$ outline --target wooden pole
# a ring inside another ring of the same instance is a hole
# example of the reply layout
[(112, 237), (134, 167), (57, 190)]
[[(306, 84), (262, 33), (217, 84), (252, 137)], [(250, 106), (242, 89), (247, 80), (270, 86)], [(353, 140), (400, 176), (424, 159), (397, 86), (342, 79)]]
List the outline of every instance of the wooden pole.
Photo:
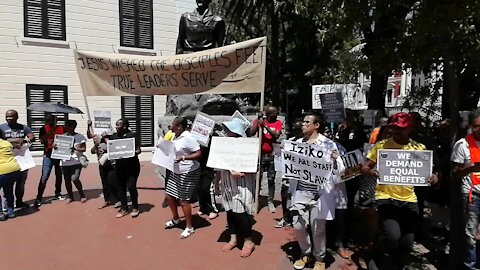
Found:
[[(261, 151), (262, 147), (262, 142), (263, 128), (260, 127), (258, 130), (259, 144), (259, 154), (258, 163), (259, 165), (257, 169), (255, 191), (255, 200), (254, 211), (257, 215), (259, 211), (259, 195), (262, 177), (263, 175), (261, 167), (262, 155)], [(260, 111), (263, 112), (264, 104), (264, 89), (261, 93), (260, 104)]]

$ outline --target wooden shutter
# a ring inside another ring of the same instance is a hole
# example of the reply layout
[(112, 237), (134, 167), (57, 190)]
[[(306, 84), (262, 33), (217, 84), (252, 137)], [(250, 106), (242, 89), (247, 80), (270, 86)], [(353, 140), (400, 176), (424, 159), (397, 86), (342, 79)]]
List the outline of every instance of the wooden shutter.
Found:
[(153, 5), (152, 0), (120, 0), (120, 44), (121, 46), (153, 49)]
[[(68, 104), (67, 90), (67, 86), (41, 85), (32, 85), (28, 84), (30, 85), (26, 85), (26, 89), (27, 107), (34, 103), (47, 102), (59, 102), (63, 103)], [(45, 125), (45, 118), (48, 113), (27, 110), (27, 124), (32, 130), (37, 140), (32, 146), (31, 150), (42, 150), (43, 146), (38, 139), (39, 137), (39, 131), (41, 127)], [(58, 125), (63, 125), (68, 118), (68, 114), (57, 114), (58, 120)]]
[(24, 0), (24, 35), (27, 37), (61, 40), (66, 40), (65, 17), (65, 0)]
[(153, 146), (154, 142), (154, 125), (153, 96), (126, 96), (121, 98), (122, 112), (122, 117), (128, 120), (130, 125), (130, 129), (134, 132), (136, 132), (137, 138), (139, 139), (141, 146)]

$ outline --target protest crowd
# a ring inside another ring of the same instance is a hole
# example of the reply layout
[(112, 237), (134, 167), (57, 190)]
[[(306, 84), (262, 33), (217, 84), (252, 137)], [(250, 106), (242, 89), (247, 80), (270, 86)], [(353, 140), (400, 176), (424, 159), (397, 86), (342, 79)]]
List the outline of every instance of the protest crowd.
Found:
[[(325, 261), (329, 252), (335, 252), (343, 258), (350, 258), (354, 251), (350, 249), (353, 241), (348, 229), (356, 220), (353, 215), (368, 215), (370, 241), (367, 264), (368, 269), (402, 269), (408, 262), (414, 241), (420, 236), (424, 213), (428, 212), (428, 201), (444, 206), (449, 204), (448, 181), (461, 179), (464, 198), (466, 255), (464, 259), (465, 269), (476, 269), (476, 236), (479, 223), (480, 199), (480, 108), (471, 113), (468, 126), (458, 132), (458, 138), (452, 150), (449, 145), (449, 119), (442, 120), (430, 128), (426, 126), (418, 113), (399, 113), (378, 120), (378, 126), (371, 131), (366, 128), (361, 117), (349, 113), (340, 125), (327, 125), (321, 111), (308, 112), (300, 118), (285, 124), (276, 118), (279, 114), (277, 107), (268, 106), (251, 122), (235, 117), (220, 124), (199, 113), (192, 124), (184, 117), (176, 117), (165, 134), (160, 137), (154, 154), (159, 160), (151, 162), (163, 168), (165, 184), (165, 199), (162, 206), (171, 210), (171, 219), (164, 222), (164, 229), (178, 227), (181, 221), (180, 208), (187, 223), (179, 238), (189, 238), (196, 232), (192, 215), (203, 215), (213, 220), (224, 211), (230, 236), (229, 240), (222, 248), (223, 253), (231, 251), (237, 246), (241, 248), (240, 257), (249, 257), (256, 248), (252, 235), (258, 203), (259, 176), (266, 174), (268, 184), (266, 207), (272, 213), (276, 213), (275, 194), (280, 192), (281, 218), (271, 229), (292, 227), (302, 254), (292, 262), (294, 270), (310, 267), (316, 270), (326, 269)], [(96, 135), (90, 120), (85, 136), (76, 132), (77, 121), (68, 119), (62, 127), (54, 114), (47, 116), (38, 139), (29, 127), (17, 122), (18, 112), (9, 109), (5, 114), (6, 123), (0, 125), (0, 185), (4, 199), (0, 220), (12, 219), (24, 208), (42, 206), (46, 185), (53, 169), (55, 176), (55, 199), (71, 202), (78, 199), (82, 202), (92, 199), (85, 196), (81, 180), (81, 170), (90, 165), (84, 154), (87, 150), (97, 155), (99, 176), (103, 190), (103, 201), (98, 208), (118, 207), (116, 218), (140, 216), (137, 183), (141, 168), (138, 156), (141, 150), (136, 134), (130, 130), (128, 119), (119, 119), (111, 130)], [(37, 139), (45, 147), (37, 195), (32, 206), (25, 203), (24, 190), (28, 172), (15, 157)], [(72, 183), (78, 191), (80, 198), (74, 198)], [(452, 173), (445, 170), (450, 162), (454, 165)], [(223, 201), (218, 205), (214, 195), (220, 195)], [(93, 140), (93, 148), (87, 149), (88, 139)], [(63, 181), (67, 192), (66, 196), (61, 193)], [(275, 190), (277, 181), (281, 181), (281, 190)], [(198, 204), (199, 208), (194, 214), (192, 204)], [(123, 152), (114, 147), (118, 142)]]

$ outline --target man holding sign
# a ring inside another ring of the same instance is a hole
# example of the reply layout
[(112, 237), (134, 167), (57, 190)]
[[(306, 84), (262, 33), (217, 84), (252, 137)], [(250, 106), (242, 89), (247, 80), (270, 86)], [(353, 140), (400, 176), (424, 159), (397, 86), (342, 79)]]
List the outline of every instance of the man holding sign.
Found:
[[(324, 261), (326, 253), (326, 232), (325, 228), (326, 220), (333, 219), (336, 205), (334, 192), (332, 191), (333, 175), (341, 176), (344, 171), (344, 166), (335, 143), (318, 132), (321, 127), (321, 116), (316, 114), (309, 114), (304, 117), (302, 131), (305, 137), (294, 142), (286, 141), (283, 154), (284, 166), (284, 177), (290, 177), (290, 188), (292, 195), (292, 205), (291, 209), (296, 237), (303, 254), (302, 258), (294, 262), (294, 269), (302, 269), (311, 262), (315, 261), (314, 270), (325, 270), (325, 265)], [(311, 236), (306, 230), (310, 226)]]
[[(418, 211), (417, 198), (414, 191), (414, 182), (390, 184), (379, 183), (376, 188), (376, 197), (381, 228), (376, 249), (376, 253), (372, 261), (369, 262), (368, 269), (393, 269), (394, 263), (397, 269), (403, 269), (413, 244), (414, 238), (414, 233), (417, 228), (418, 217), (419, 217)], [(415, 154), (420, 150), (426, 150), (425, 146), (411, 139), (412, 125), (412, 119), (411, 115), (403, 112), (392, 115), (389, 125), (392, 131), (392, 137), (388, 139), (378, 142), (367, 155), (367, 160), (362, 167), (362, 172), (364, 175), (381, 176), (375, 168), (380, 159), (378, 156), (379, 150), (386, 149), (411, 150), (410, 154)], [(394, 180), (398, 177), (408, 179), (412, 179), (417, 176), (414, 169), (405, 167), (405, 171), (391, 178), (387, 175), (383, 175), (389, 180)], [(436, 174), (428, 177), (428, 183), (435, 184), (438, 180)], [(410, 162), (415, 164), (415, 161), (401, 161), (406, 163)], [(400, 163), (397, 159), (396, 163)]]

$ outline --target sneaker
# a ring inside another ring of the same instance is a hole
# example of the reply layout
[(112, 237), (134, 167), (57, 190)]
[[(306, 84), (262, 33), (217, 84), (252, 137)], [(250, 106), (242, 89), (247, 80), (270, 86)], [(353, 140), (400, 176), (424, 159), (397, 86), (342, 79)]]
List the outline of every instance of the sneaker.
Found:
[(87, 198), (86, 197), (82, 197), (80, 201), (82, 202), (80, 203), (84, 203), (87, 202)]
[(286, 221), (282, 218), (278, 223), (273, 226), (276, 228), (282, 228), (287, 227), (292, 225), (292, 224)]
[(55, 200), (65, 200), (68, 198), (65, 196), (60, 194), (56, 194), (54, 197)]
[(131, 214), (132, 218), (135, 218), (139, 216), (139, 210), (137, 209), (132, 209)]
[(119, 201), (114, 204), (114, 208), (120, 208), (121, 206), (121, 202)]
[(118, 218), (120, 218), (127, 215), (128, 213), (128, 211), (126, 210), (120, 210), (115, 217)]
[(316, 261), (314, 266), (312, 270), (325, 270), (325, 264), (324, 262)]
[(22, 201), (16, 203), (16, 208), (26, 208), (30, 207), (29, 205)]
[(276, 210), (275, 206), (273, 202), (268, 202), (268, 208), (271, 213), (275, 213), (276, 211)]
[(39, 208), (42, 204), (42, 200), (40, 199), (36, 199), (34, 203), (33, 204), (34, 209), (35, 208)]
[(10, 220), (11, 219), (16, 217), (14, 210), (15, 209), (9, 208), (7, 210), (7, 216)]
[(300, 270), (305, 268), (305, 266), (313, 261), (313, 259), (309, 256), (303, 256), (302, 258), (294, 262), (294, 269)]
[(180, 238), (183, 239), (187, 238), (192, 235), (195, 231), (194, 228), (185, 228), (185, 230), (180, 234)]
[(216, 212), (212, 212), (208, 215), (208, 219), (211, 220), (212, 220), (218, 217), (218, 214)]
[(7, 219), (6, 215), (2, 213), (0, 213), (0, 221), (6, 221)]

